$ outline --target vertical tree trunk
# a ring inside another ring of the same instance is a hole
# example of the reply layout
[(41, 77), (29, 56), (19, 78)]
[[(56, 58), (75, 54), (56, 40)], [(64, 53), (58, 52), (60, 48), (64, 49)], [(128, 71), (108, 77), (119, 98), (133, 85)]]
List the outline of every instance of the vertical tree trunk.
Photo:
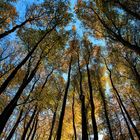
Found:
[(37, 130), (38, 120), (38, 116), (37, 116), (35, 125), (32, 136), (30, 140), (34, 140), (35, 135)]
[(69, 63), (68, 77), (67, 83), (64, 96), (63, 100), (62, 109), (60, 115), (59, 123), (57, 132), (57, 136), (56, 140), (60, 140), (61, 138), (62, 129), (64, 116), (65, 112), (66, 103), (68, 91), (69, 89), (70, 82), (71, 68), (72, 58), (71, 56), (70, 65)]
[(41, 58), (40, 58), (35, 67), (32, 71), (29, 77), (28, 78), (28, 73), (26, 74), (21, 85), (18, 90), (16, 94), (12, 100), (10, 102), (5, 108), (1, 115), (0, 116), (1, 123), (0, 128), (0, 134), (1, 134), (8, 120), (12, 114), (17, 104), (18, 100), (20, 97), (24, 89), (29, 83), (33, 78), (35, 75), (39, 65)]
[(57, 106), (55, 110), (53, 115), (52, 122), (51, 126), (50, 133), (48, 140), (51, 140), (52, 138), (53, 131), (56, 119), (57, 110), (58, 106)]
[[(117, 96), (118, 100), (124, 111), (125, 112), (128, 119), (135, 132), (138, 137), (139, 138), (140, 138), (140, 134), (137, 129), (132, 120), (130, 116), (123, 103), (120, 96), (118, 91), (115, 86), (112, 79), (112, 75), (111, 71), (108, 67), (107, 64), (105, 64), (107, 68), (107, 69), (109, 72), (109, 76), (111, 84), (112, 87)], [(105, 61), (105, 63), (106, 63), (106, 62)]]
[(75, 98), (74, 100), (75, 97), (73, 92), (73, 96), (72, 109), (72, 113), (73, 119), (72, 117), (73, 122), (73, 126), (74, 134), (74, 139), (77, 140), (77, 136), (75, 122), (75, 113), (74, 109), (75, 105)]
[[(103, 92), (101, 88), (100, 81), (98, 87), (99, 85), (99, 91), (102, 99), (104, 111), (107, 125), (109, 131), (110, 137), (111, 140), (114, 140), (112, 132), (111, 126), (108, 115), (107, 107), (105, 98), (105, 94)], [(98, 78), (98, 80), (99, 80), (99, 79)]]
[(94, 140), (98, 140), (98, 133), (96, 121), (95, 114), (95, 106), (93, 100), (92, 86), (92, 85), (90, 77), (90, 73), (88, 63), (86, 64), (88, 79), (88, 84), (89, 88), (90, 100), (91, 111), (92, 123), (94, 135)]
[(21, 140), (25, 140), (27, 132), (28, 132), (30, 126), (33, 121), (33, 120), (35, 117), (35, 116), (37, 109), (37, 105), (36, 105), (30, 119), (25, 128), (21, 137)]
[(119, 106), (121, 110), (121, 112), (125, 121), (128, 131), (128, 132), (130, 136), (131, 140), (134, 140), (134, 138), (130, 127), (126, 117), (125, 118), (125, 114), (119, 102), (118, 101), (119, 105)]
[(7, 140), (11, 140), (12, 137), (17, 127), (20, 122), (23, 112), (23, 107), (20, 112), (16, 122), (14, 126), (10, 132), (7, 138), (5, 139)]
[(82, 140), (88, 140), (87, 125), (86, 109), (85, 106), (85, 95), (83, 94), (82, 79), (82, 75), (80, 67), (79, 56), (78, 57), (78, 66), (79, 74), (79, 78), (80, 82), (79, 80), (80, 84), (80, 94), (81, 108), (82, 122)]
[[(31, 128), (27, 137), (26, 140), (30, 140), (29, 139), (32, 133), (35, 126), (36, 121), (36, 117), (35, 116), (31, 127)], [(37, 114), (36, 115), (37, 117)], [(24, 130), (25, 130), (25, 129), (24, 128)]]

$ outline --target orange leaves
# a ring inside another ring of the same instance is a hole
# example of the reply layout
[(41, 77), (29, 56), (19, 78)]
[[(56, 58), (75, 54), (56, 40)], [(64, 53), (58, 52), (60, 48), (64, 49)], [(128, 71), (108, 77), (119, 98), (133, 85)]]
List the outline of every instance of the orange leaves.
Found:
[(74, 31), (76, 31), (76, 26), (74, 24), (72, 27), (73, 32)]
[(10, 18), (7, 18), (5, 22), (8, 23), (12, 22), (11, 21)]

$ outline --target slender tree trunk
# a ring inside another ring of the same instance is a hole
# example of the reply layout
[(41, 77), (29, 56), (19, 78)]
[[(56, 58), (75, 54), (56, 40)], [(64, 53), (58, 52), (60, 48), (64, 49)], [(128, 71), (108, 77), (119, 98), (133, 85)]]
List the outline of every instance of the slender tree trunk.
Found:
[(70, 82), (71, 68), (72, 58), (71, 56), (70, 65), (69, 63), (68, 77), (67, 83), (64, 96), (63, 101), (62, 109), (61, 112), (59, 122), (57, 133), (57, 137), (56, 140), (60, 140), (61, 138), (62, 129), (64, 116), (65, 112), (66, 103), (68, 91), (69, 89)]
[(48, 140), (51, 140), (52, 138), (53, 131), (56, 119), (56, 116), (58, 105), (55, 110), (53, 115), (51, 127), (50, 134)]
[(23, 112), (23, 107), (20, 112), (16, 122), (14, 126), (10, 132), (7, 138), (5, 139), (7, 140), (11, 140), (12, 137), (17, 127), (20, 122)]
[(25, 140), (26, 136), (31, 124), (32, 123), (34, 118), (35, 118), (35, 116), (37, 109), (37, 105), (36, 105), (30, 119), (26, 126), (22, 135), (21, 140)]
[(140, 134), (137, 129), (132, 120), (130, 116), (123, 103), (118, 91), (115, 86), (112, 79), (112, 74), (110, 69), (109, 69), (105, 59), (104, 57), (104, 61), (107, 69), (109, 73), (109, 77), (110, 79), (111, 85), (114, 91), (115, 92), (118, 99), (118, 103), (121, 103), (119, 104), (123, 107), (122, 108), (124, 111), (129, 121), (135, 132), (138, 137), (139, 138), (140, 138)]
[(74, 111), (75, 103), (75, 97), (73, 92), (73, 96), (72, 109), (72, 113), (73, 119), (72, 117), (73, 121), (73, 125), (74, 135), (74, 139), (77, 140), (77, 136), (75, 122), (75, 109)]
[(14, 26), (13, 28), (9, 30), (4, 32), (5, 33), (0, 34), (0, 39), (1, 39), (13, 32), (18, 29), (22, 27), (28, 22), (34, 20), (32, 19), (27, 19), (19, 25)]
[[(37, 113), (35, 117), (34, 118), (31, 128), (27, 137), (26, 140), (30, 140), (29, 139), (32, 133), (36, 123), (36, 117), (38, 113)], [(25, 130), (25, 129), (24, 128), (24, 130)]]
[(90, 73), (88, 63), (86, 64), (88, 79), (88, 83), (89, 89), (90, 99), (91, 111), (92, 123), (94, 135), (94, 140), (98, 140), (98, 133), (96, 121), (95, 114), (95, 106), (93, 100), (92, 86), (90, 77)]
[(112, 132), (111, 126), (108, 115), (107, 107), (106, 103), (105, 96), (100, 86), (101, 86), (99, 82), (99, 91), (102, 99), (104, 111), (107, 125), (109, 131), (110, 137), (111, 140), (114, 140)]
[(1, 95), (3, 91), (4, 93), (4, 91), (7, 87), (8, 85), (17, 73), (20, 68), (24, 65), (34, 52), (38, 46), (43, 40), (46, 36), (48, 34), (55, 29), (56, 25), (52, 28), (53, 29), (48, 30), (36, 44), (32, 49), (27, 55), (17, 66), (11, 73), (4, 82), (1, 86), (0, 89), (0, 93)]
[(134, 138), (130, 127), (126, 117), (125, 118), (125, 114), (122, 108), (120, 103), (118, 101), (119, 105), (119, 106), (121, 110), (121, 112), (125, 121), (128, 131), (128, 132), (130, 136), (131, 140), (134, 140)]
[[(127, 127), (128, 131), (129, 134), (131, 139), (134, 140), (134, 138), (130, 127), (124, 112), (120, 103), (116, 95), (113, 95), (114, 97), (117, 101), (120, 109), (125, 122)], [(117, 117), (119, 116), (115, 113)], [(119, 118), (118, 119), (119, 121)], [(121, 124), (120, 125), (121, 127)], [(121, 131), (120, 130), (120, 132), (121, 132)]]
[(79, 80), (80, 84), (80, 94), (81, 108), (82, 122), (82, 140), (88, 140), (87, 125), (86, 109), (85, 104), (85, 95), (83, 94), (82, 79), (82, 75), (80, 67), (79, 56), (78, 57), (78, 66), (79, 74), (79, 78), (80, 82)]
[(1, 123), (0, 128), (0, 134), (1, 134), (9, 118), (12, 114), (17, 104), (18, 100), (20, 97), (22, 93), (25, 88), (33, 78), (35, 75), (39, 65), (41, 58), (40, 58), (35, 67), (32, 71), (29, 77), (28, 78), (28, 73), (26, 74), (21, 85), (16, 94), (12, 100), (10, 102), (5, 108), (1, 115), (0, 116)]
[(34, 140), (34, 138), (36, 134), (38, 122), (38, 117), (37, 117), (35, 125), (32, 136), (30, 140)]
[(123, 103), (119, 94), (113, 82), (111, 72), (109, 69), (108, 67), (109, 75), (112, 87), (115, 92), (122, 107), (127, 116), (128, 119), (135, 132), (138, 137), (139, 139), (140, 137), (140, 135), (138, 131), (131, 118)]

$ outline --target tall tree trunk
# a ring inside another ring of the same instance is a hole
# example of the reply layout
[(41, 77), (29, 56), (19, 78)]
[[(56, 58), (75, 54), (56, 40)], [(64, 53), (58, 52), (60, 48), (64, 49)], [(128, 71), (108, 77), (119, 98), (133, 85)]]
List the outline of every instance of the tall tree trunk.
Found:
[(75, 122), (75, 109), (74, 111), (75, 103), (75, 97), (73, 92), (73, 96), (72, 109), (72, 113), (73, 119), (72, 117), (73, 122), (73, 126), (74, 134), (74, 139), (77, 140), (77, 136)]
[(25, 140), (26, 136), (27, 133), (29, 129), (31, 124), (33, 121), (34, 120), (37, 109), (37, 105), (36, 105), (32, 114), (28, 123), (27, 124), (21, 137), (21, 140)]
[(90, 100), (91, 111), (92, 123), (94, 135), (94, 140), (98, 140), (98, 133), (96, 121), (95, 114), (95, 106), (93, 100), (92, 86), (91, 80), (90, 77), (91, 79), (90, 74), (88, 63), (86, 64), (88, 79), (88, 84), (89, 88)]
[(49, 136), (48, 140), (51, 140), (52, 138), (53, 131), (56, 119), (57, 110), (58, 106), (57, 106), (55, 110), (53, 115), (51, 127)]
[(121, 110), (121, 112), (125, 121), (128, 131), (128, 132), (130, 136), (131, 140), (134, 140), (134, 138), (130, 127), (126, 117), (125, 118), (125, 114), (122, 108), (120, 103), (118, 101), (119, 106)]
[(66, 103), (68, 91), (69, 90), (70, 80), (71, 71), (72, 57), (71, 58), (69, 66), (68, 75), (67, 83), (64, 96), (63, 100), (62, 109), (60, 115), (59, 123), (57, 132), (57, 136), (56, 140), (60, 140), (61, 138), (62, 129), (64, 116), (65, 112)]
[[(30, 140), (29, 139), (34, 129), (36, 122), (36, 117), (38, 117), (38, 113), (40, 112), (37, 112), (35, 117), (34, 118), (31, 128), (26, 139), (26, 140)], [(25, 129), (24, 128), (24, 130), (25, 130)]]
[(78, 66), (79, 74), (79, 78), (80, 82), (79, 80), (80, 84), (80, 94), (81, 108), (82, 122), (82, 140), (88, 140), (87, 125), (87, 118), (86, 114), (85, 99), (85, 95), (83, 94), (82, 79), (82, 75), (80, 66), (79, 57), (78, 55)]
[(32, 136), (30, 140), (34, 140), (35, 135), (37, 130), (38, 120), (38, 115), (36, 119), (35, 125)]
[(14, 126), (10, 132), (7, 138), (5, 139), (7, 140), (11, 140), (12, 137), (16, 129), (20, 122), (23, 112), (23, 107), (20, 112), (16, 122)]
[(0, 93), (1, 95), (3, 91), (4, 93), (4, 91), (7, 87), (8, 85), (17, 73), (20, 68), (24, 65), (34, 52), (38, 46), (43, 40), (46, 36), (48, 34), (55, 29), (56, 25), (54, 25), (54, 27), (46, 32), (42, 37), (36, 44), (32, 49), (27, 55), (17, 66), (11, 73), (4, 82), (1, 86), (0, 89)]
[(111, 84), (112, 87), (117, 96), (118, 100), (124, 111), (129, 121), (135, 132), (138, 137), (139, 138), (140, 138), (140, 134), (137, 129), (132, 120), (130, 116), (123, 103), (118, 91), (115, 86), (112, 79), (112, 75), (111, 71), (108, 67), (106, 63), (106, 62), (105, 60), (105, 64), (109, 73), (109, 76)]
[(32, 71), (29, 77), (28, 76), (28, 71), (24, 78), (22, 83), (13, 99), (12, 99), (8, 105), (6, 106), (4, 110), (0, 116), (1, 123), (0, 128), (0, 134), (1, 134), (9, 118), (12, 114), (17, 104), (18, 100), (20, 97), (22, 93), (25, 88), (33, 78), (35, 75), (39, 65), (41, 58), (40, 58), (35, 67)]
[(104, 111), (107, 125), (109, 131), (110, 137), (111, 140), (114, 140), (111, 127), (110, 121), (108, 115), (107, 107), (105, 98), (105, 94), (103, 93), (100, 83), (100, 81), (98, 87), (99, 85), (99, 91), (102, 99)]

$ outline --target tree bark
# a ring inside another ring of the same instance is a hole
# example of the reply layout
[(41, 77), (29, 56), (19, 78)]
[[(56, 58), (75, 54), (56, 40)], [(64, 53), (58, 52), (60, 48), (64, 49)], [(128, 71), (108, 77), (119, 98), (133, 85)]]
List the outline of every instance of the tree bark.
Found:
[(104, 111), (107, 125), (109, 131), (110, 137), (111, 140), (114, 140), (111, 127), (110, 121), (108, 115), (107, 107), (106, 103), (105, 96), (101, 88), (100, 82), (98, 86), (99, 86), (99, 91), (102, 99)]
[(79, 78), (80, 82), (79, 80), (80, 84), (80, 94), (81, 108), (82, 122), (82, 140), (88, 140), (87, 125), (86, 109), (85, 104), (85, 95), (83, 94), (82, 79), (82, 75), (80, 66), (79, 57), (78, 55), (78, 66), (79, 74)]
[(94, 135), (94, 140), (98, 140), (98, 133), (96, 121), (95, 114), (95, 106), (93, 100), (92, 86), (90, 75), (90, 73), (88, 63), (86, 64), (88, 79), (88, 84), (89, 88), (90, 100), (91, 111), (92, 123)]
[(57, 136), (56, 140), (60, 140), (61, 138), (62, 129), (64, 116), (65, 112), (66, 103), (68, 91), (69, 89), (70, 82), (71, 68), (72, 58), (71, 56), (70, 65), (69, 63), (68, 77), (67, 83), (64, 96), (63, 101), (62, 108), (60, 116), (58, 128), (57, 132)]
[(51, 140), (52, 138), (53, 131), (56, 119), (56, 115), (58, 106), (57, 106), (54, 112), (52, 120), (51, 128), (48, 140)]
[(108, 67), (105, 59), (103, 60), (105, 60), (105, 64), (108, 71), (109, 72), (109, 76), (111, 84), (112, 87), (117, 96), (118, 100), (124, 111), (129, 121), (135, 132), (138, 137), (139, 138), (140, 138), (140, 134), (137, 129), (132, 120), (130, 116), (123, 103), (118, 91), (115, 86), (112, 79), (112, 75), (111, 71)]
[(4, 110), (0, 116), (1, 123), (0, 128), (0, 134), (1, 134), (8, 120), (12, 114), (17, 104), (18, 100), (20, 97), (22, 93), (25, 88), (33, 78), (35, 76), (36, 72), (38, 69), (39, 64), (41, 60), (41, 58), (40, 58), (35, 67), (32, 71), (29, 77), (28, 76), (28, 71), (24, 78), (22, 83), (13, 99), (12, 99), (8, 105), (6, 106)]
[(35, 135), (37, 130), (38, 120), (38, 116), (37, 116), (35, 125), (32, 136), (30, 140), (34, 140)]
[(14, 126), (10, 132), (7, 138), (5, 139), (7, 140), (11, 140), (12, 137), (15, 131), (18, 126), (18, 125), (20, 122), (23, 112), (23, 107), (20, 112), (16, 122)]
[(31, 124), (32, 123), (34, 118), (35, 118), (35, 116), (37, 109), (37, 105), (36, 105), (30, 119), (26, 126), (22, 135), (21, 140), (25, 140), (26, 138), (27, 133)]
[(43, 40), (46, 36), (48, 34), (52, 31), (54, 30), (57, 25), (55, 25), (52, 29), (48, 30), (36, 44), (32, 49), (27, 55), (17, 66), (11, 73), (4, 82), (1, 86), (0, 89), (0, 93), (1, 95), (3, 91), (4, 93), (4, 91), (7, 87), (8, 85), (17, 73), (20, 68), (24, 65), (34, 52), (38, 46)]
[(72, 117), (73, 122), (73, 126), (74, 134), (74, 139), (77, 140), (77, 135), (75, 123), (75, 109), (74, 111), (75, 103), (75, 98), (74, 100), (75, 97), (73, 92), (73, 96), (72, 109), (72, 113), (73, 119)]

